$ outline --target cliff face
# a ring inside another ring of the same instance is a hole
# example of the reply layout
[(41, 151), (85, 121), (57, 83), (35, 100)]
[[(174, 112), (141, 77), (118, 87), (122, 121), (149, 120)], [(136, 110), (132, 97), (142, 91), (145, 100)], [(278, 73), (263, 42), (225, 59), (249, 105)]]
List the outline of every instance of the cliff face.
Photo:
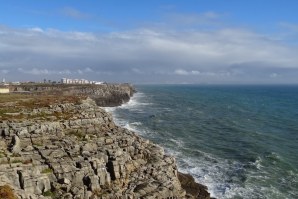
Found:
[[(43, 95), (34, 96), (30, 95), (6, 95), (7, 99), (0, 98), (0, 190), (4, 189), (7, 185), (12, 188), (15, 195), (20, 199), (59, 198), (85, 199), (108, 198), (209, 198), (209, 194), (204, 187), (198, 186), (191, 176), (178, 173), (174, 158), (165, 154), (162, 148), (128, 130), (115, 125), (111, 116), (98, 106), (101, 102), (96, 102), (85, 95), (101, 97), (99, 89), (87, 88), (73, 89), (69, 87), (59, 90), (59, 94), (63, 90), (63, 95), (55, 95), (56, 89), (43, 91)], [(108, 96), (114, 93), (125, 93), (130, 96), (133, 91), (129, 86), (124, 91), (115, 86), (115, 92), (112, 90), (103, 92)], [(102, 104), (109, 105), (110, 99)], [(116, 101), (118, 102), (127, 100), (121, 98)]]
[(132, 131), (115, 126), (110, 115), (101, 109), (91, 100), (86, 100), (81, 104), (61, 104), (35, 109), (28, 114), (31, 119), (23, 121), (4, 121), (0, 124), (1, 136), (0, 180), (2, 184), (7, 184), (13, 187), (19, 198), (41, 198), (46, 195), (54, 195), (58, 198), (94, 198), (98, 197), (113, 198), (124, 196), (128, 198), (153, 197), (151, 198), (184, 197), (185, 192), (181, 187), (177, 175), (177, 169), (174, 158), (165, 155), (163, 149), (152, 143), (137, 136)]
[(128, 101), (135, 91), (135, 89), (129, 84), (112, 84), (90, 85), (78, 85), (58, 84), (54, 85), (46, 84), (31, 84), (33, 85), (27, 84), (29, 85), (16, 85), (9, 88), (11, 92), (28, 92), (39, 93), (44, 94), (45, 92), (50, 94), (63, 95), (84, 95), (89, 97), (96, 101), (97, 105), (104, 107), (105, 106), (118, 106)]

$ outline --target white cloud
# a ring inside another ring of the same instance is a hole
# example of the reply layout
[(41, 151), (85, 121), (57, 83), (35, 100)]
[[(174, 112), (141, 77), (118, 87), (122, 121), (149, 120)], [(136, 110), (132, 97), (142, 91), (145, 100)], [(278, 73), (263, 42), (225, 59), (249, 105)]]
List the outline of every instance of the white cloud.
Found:
[(271, 74), (270, 75), (271, 78), (275, 78), (279, 75), (277, 73), (273, 73)]
[(133, 70), (131, 71), (137, 74), (143, 74), (143, 71), (139, 70), (141, 69), (135, 68), (130, 69)]
[(194, 70), (188, 71), (182, 69), (178, 69), (174, 71), (174, 74), (177, 75), (188, 76), (186, 75), (191, 76), (206, 76), (204, 77), (210, 76), (208, 77), (213, 76), (221, 77), (225, 76), (229, 76), (231, 75), (230, 72), (222, 72), (218, 71), (212, 72), (202, 72)]
[(9, 72), (9, 70), (3, 69), (1, 70), (0, 71), (2, 74), (8, 74)]
[(34, 32), (38, 32), (41, 33), (45, 32), (41, 29), (42, 28), (36, 27), (28, 29), (32, 31)]
[[(147, 79), (158, 82), (173, 81), (180, 81), (184, 78), (189, 78), (193, 81), (197, 81), (194, 76), (206, 77), (201, 81), (222, 81), (233, 80), (233, 82), (256, 81), (266, 78), (272, 81), (268, 74), (278, 73), (285, 77), (284, 81), (288, 81), (285, 74), (298, 74), (298, 47), (277, 42), (269, 36), (260, 34), (244, 29), (228, 28), (209, 31), (190, 31), (160, 30), (145, 28), (123, 32), (105, 33), (98, 34), (85, 32), (67, 32), (51, 29), (40, 30), (16, 29), (0, 26), (0, 70), (9, 70), (10, 75), (14, 70), (16, 78), (18, 73), (36, 76), (41, 75), (53, 76), (72, 75), (80, 75), (103, 78), (110, 78), (104, 80), (117, 81), (130, 81), (141, 82)], [(214, 14), (209, 13), (209, 18)], [(153, 74), (157, 77), (152, 78)]]
[(39, 69), (35, 68), (27, 70), (22, 68), (18, 68), (18, 71), (22, 73), (36, 75), (47, 75), (51, 73), (51, 71), (49, 71), (46, 69)]
[(90, 68), (88, 67), (84, 69), (84, 72), (90, 73), (88, 72), (92, 72), (94, 71)]
[(46, 75), (68, 75), (72, 74), (72, 72), (68, 70), (60, 70), (62, 71), (56, 70), (51, 70), (47, 69), (35, 68), (28, 69), (18, 68), (17, 71), (24, 74), (37, 75), (35, 76)]
[(200, 73), (202, 72), (196, 70), (188, 71), (187, 71), (183, 69), (178, 69), (174, 71), (174, 74), (179, 75), (198, 75), (203, 74), (205, 73)]
[(200, 71), (193, 70), (192, 72), (191, 70), (191, 74), (196, 75), (202, 74), (200, 72)]
[(60, 71), (54, 72), (54, 74), (65, 75), (70, 75), (73, 73), (69, 70), (64, 70)]
[(182, 69), (178, 69), (174, 71), (175, 74), (180, 75), (189, 75), (189, 72), (186, 71)]

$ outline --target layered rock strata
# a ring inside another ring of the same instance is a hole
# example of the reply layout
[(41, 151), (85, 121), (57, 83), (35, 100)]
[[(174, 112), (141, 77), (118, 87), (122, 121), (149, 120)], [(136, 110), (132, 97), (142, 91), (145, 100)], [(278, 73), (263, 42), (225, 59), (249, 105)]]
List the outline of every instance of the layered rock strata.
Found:
[(13, 187), (15, 193), (20, 199), (31, 198), (45, 198), (49, 197), (60, 198), (73, 198), (78, 199), (87, 198), (185, 198), (185, 192), (182, 188), (178, 179), (175, 158), (165, 155), (162, 148), (147, 140), (141, 138), (128, 130), (115, 125), (110, 115), (96, 105), (94, 100), (88, 99), (79, 104), (59, 104), (35, 109), (29, 113), (29, 118), (35, 118), (23, 121), (15, 120), (0, 122), (1, 137), (0, 142), (0, 185), (8, 185)]

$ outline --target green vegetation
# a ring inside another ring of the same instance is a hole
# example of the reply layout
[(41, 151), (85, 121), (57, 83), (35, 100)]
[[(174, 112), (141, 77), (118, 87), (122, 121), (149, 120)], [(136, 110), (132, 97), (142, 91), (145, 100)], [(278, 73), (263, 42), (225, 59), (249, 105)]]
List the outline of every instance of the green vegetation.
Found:
[(1, 151), (0, 154), (0, 158), (5, 157), (5, 156)]
[(45, 174), (54, 172), (51, 170), (53, 169), (47, 168), (41, 171), (41, 173)]
[(0, 100), (0, 120), (9, 120), (11, 119), (16, 120), (27, 119), (28, 117), (33, 118), (40, 118), (44, 120), (51, 116), (55, 116), (58, 119), (68, 119), (72, 117), (72, 113), (64, 113), (56, 112), (48, 114), (44, 113), (40, 113), (35, 115), (31, 115), (23, 114), (27, 112), (30, 113), (33, 109), (45, 107), (49, 107), (49, 105), (68, 103), (79, 104), (82, 99), (86, 99), (86, 96), (63, 95), (63, 93), (53, 94), (49, 93), (45, 92), (40, 92), (21, 94), (10, 93), (8, 94), (2, 94)]
[(34, 140), (33, 142), (33, 146), (40, 146), (38, 147), (44, 146), (43, 141), (44, 140)]
[(8, 94), (1, 94), (0, 103), (10, 102), (14, 102), (18, 99), (24, 98), (24, 95), (18, 94), (6, 93)]
[(79, 140), (83, 140), (84, 142), (84, 136), (87, 135), (80, 130), (75, 130), (77, 131), (70, 131), (67, 133), (66, 134), (68, 135), (77, 137)]
[(14, 153), (10, 156), (13, 157), (21, 157), (21, 155), (17, 153)]
[(49, 190), (45, 192), (44, 191), (43, 196), (54, 198), (53, 197), (56, 195), (51, 191)]
[(20, 160), (12, 160), (11, 163), (13, 164), (18, 163), (22, 163), (22, 161)]

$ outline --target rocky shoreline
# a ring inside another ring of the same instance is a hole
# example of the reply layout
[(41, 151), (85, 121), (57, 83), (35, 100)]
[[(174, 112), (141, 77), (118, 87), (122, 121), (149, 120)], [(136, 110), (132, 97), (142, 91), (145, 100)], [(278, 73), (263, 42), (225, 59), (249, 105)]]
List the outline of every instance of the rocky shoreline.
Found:
[[(178, 172), (176, 163), (174, 158), (165, 154), (163, 148), (151, 142), (140, 137), (133, 132), (115, 125), (112, 116), (97, 105), (118, 105), (128, 100), (120, 96), (131, 96), (135, 90), (130, 86), (124, 85), (123, 89), (119, 86), (110, 86), (104, 91), (99, 87), (70, 89), (71, 93), (64, 92), (58, 97), (54, 94), (59, 90), (51, 89), (36, 97), (30, 96), (19, 96), (19, 100), (15, 101), (11, 100), (1, 102), (0, 143), (0, 195), (5, 186), (12, 188), (14, 197), (22, 199), (57, 198), (89, 199), (96, 198), (202, 198), (206, 199), (211, 197), (206, 187), (195, 182), (192, 176)], [(104, 94), (106, 98), (104, 104), (100, 102)], [(15, 112), (9, 112), (9, 106), (14, 107)], [(117, 97), (117, 100), (110, 100)]]

